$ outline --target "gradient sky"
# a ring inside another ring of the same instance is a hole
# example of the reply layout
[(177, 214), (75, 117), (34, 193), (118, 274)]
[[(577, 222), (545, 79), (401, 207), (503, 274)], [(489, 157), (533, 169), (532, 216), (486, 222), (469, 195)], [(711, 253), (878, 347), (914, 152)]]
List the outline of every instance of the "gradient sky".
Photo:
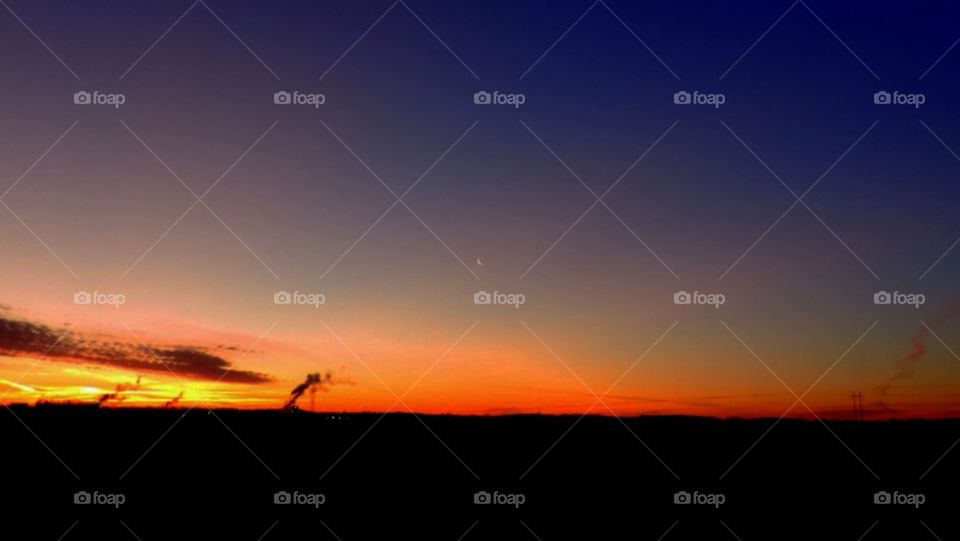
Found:
[[(960, 322), (956, 314), (960, 249), (949, 251), (960, 233), (960, 151), (959, 50), (946, 53), (960, 36), (957, 7), (944, 2), (850, 4), (769, 2), (714, 6), (706, 2), (406, 2), (210, 2), (89, 3), (7, 1), (13, 13), (0, 9), (0, 191), (0, 241), (5, 257), (0, 269), (0, 390), (4, 401), (89, 400), (141, 380), (109, 404), (162, 405), (183, 391), (182, 404), (276, 408), (307, 373), (333, 371), (336, 383), (316, 396), (318, 410), (406, 410), (393, 393), (414, 411), (468, 413), (581, 413), (610, 390), (593, 412), (780, 416), (811, 385), (804, 401), (821, 415), (849, 416), (851, 391), (862, 391), (869, 416), (957, 416), (960, 406)], [(873, 305), (876, 290), (925, 293), (923, 307)], [(672, 304), (676, 290), (724, 293), (722, 308)], [(121, 108), (74, 105), (77, 90), (124, 93)], [(895, 363), (911, 352), (911, 336), (927, 324), (926, 355), (898, 378)], [(677, 90), (724, 93), (723, 107), (673, 105)], [(921, 108), (874, 105), (878, 89), (926, 95)], [(525, 94), (522, 108), (474, 105), (477, 90)], [(476, 290), (523, 293), (521, 308), (472, 304)], [(276, 90), (325, 94), (320, 108), (274, 105)], [(74, 305), (77, 290), (123, 293), (122, 307)], [(277, 290), (323, 293), (321, 307), (274, 305)], [(263, 375), (262, 381), (218, 380), (234, 361), (237, 373)], [(815, 189), (757, 241), (817, 179)], [(172, 375), (151, 352), (184, 368)], [(601, 204), (582, 214), (620, 178)], [(220, 178), (201, 204), (187, 208)], [(59, 347), (39, 340), (64, 335)]]

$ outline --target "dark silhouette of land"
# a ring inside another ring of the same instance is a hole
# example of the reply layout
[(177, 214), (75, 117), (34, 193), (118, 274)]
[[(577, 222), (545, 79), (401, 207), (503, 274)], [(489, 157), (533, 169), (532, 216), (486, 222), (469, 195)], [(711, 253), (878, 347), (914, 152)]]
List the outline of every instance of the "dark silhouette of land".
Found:
[[(569, 538), (576, 531), (597, 539), (630, 537), (655, 540), (679, 520), (666, 540), (691, 538), (734, 539), (721, 520), (741, 539), (858, 539), (876, 519), (883, 523), (865, 539), (884, 539), (894, 526), (914, 540), (930, 538), (921, 519), (943, 539), (956, 538), (956, 521), (943, 519), (960, 501), (955, 487), (960, 476), (960, 446), (937, 462), (960, 437), (960, 421), (828, 421), (783, 420), (770, 429), (776, 419), (731, 420), (691, 417), (639, 417), (631, 418), (523, 415), (497, 417), (219, 410), (135, 409), (51, 406), (15, 406), (0, 415), (3, 454), (5, 522), (32, 526), (31, 539), (56, 539), (76, 520), (89, 531), (74, 538), (130, 538), (120, 519), (143, 539), (225, 538), (227, 531), (241, 533), (230, 538), (257, 540), (276, 520), (280, 521), (265, 540), (299, 538), (308, 530), (314, 538), (333, 538), (327, 526), (343, 540), (380, 538), (386, 530), (401, 538), (458, 539), (476, 520), (480, 521), (465, 539), (535, 539), (527, 527), (544, 541)], [(674, 504), (674, 492), (722, 493), (726, 501), (719, 507)], [(123, 506), (74, 505), (74, 492), (124, 493)], [(874, 492), (923, 493), (922, 506), (874, 505)], [(277, 491), (325, 495), (321, 506), (274, 504)], [(477, 491), (524, 495), (521, 506), (473, 503)], [(31, 509), (44, 509), (50, 520), (37, 521)], [(771, 524), (787, 529), (777, 534)]]

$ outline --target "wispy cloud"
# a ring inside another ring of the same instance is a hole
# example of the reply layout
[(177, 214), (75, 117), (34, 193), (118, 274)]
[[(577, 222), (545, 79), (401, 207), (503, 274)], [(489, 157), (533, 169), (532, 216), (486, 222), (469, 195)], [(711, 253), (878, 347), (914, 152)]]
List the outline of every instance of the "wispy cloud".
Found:
[[(40, 323), (0, 316), (0, 354), (13, 357), (30, 358), (39, 358), (62, 361), (87, 362), (116, 367), (136, 372), (147, 371), (167, 373), (172, 372), (182, 378), (250, 384), (258, 384), (274, 381), (270, 375), (259, 372), (231, 369), (231, 363), (208, 348), (189, 345), (178, 345), (170, 346), (143, 344), (138, 341), (99, 336), (89, 336), (75, 330), (57, 329)], [(228, 347), (220, 349), (233, 350)]]

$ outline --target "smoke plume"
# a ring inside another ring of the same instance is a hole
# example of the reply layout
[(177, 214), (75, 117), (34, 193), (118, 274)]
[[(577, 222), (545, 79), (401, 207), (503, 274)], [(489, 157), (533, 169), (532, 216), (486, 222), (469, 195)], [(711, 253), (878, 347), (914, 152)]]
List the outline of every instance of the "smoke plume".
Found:
[(141, 376), (138, 376), (135, 383), (118, 383), (115, 388), (115, 392), (101, 395), (98, 400), (98, 404), (101, 406), (110, 401), (122, 402), (126, 397), (122, 394), (130, 390), (137, 390), (140, 388)]
[(164, 404), (163, 408), (169, 408), (177, 406), (182, 398), (184, 394), (182, 390), (179, 394), (172, 398)]
[(334, 384), (333, 374), (329, 371), (325, 373), (312, 373), (308, 374), (304, 382), (298, 385), (290, 392), (290, 396), (283, 409), (288, 410), (293, 408), (296, 402), (307, 390), (311, 389), (315, 390), (318, 389), (323, 391), (327, 390), (327, 386)]

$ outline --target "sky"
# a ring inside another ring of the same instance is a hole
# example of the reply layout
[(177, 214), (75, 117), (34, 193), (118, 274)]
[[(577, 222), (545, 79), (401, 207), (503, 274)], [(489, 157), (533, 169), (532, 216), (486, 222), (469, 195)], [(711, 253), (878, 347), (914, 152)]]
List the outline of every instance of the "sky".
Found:
[[(945, 2), (766, 2), (719, 6), (704, 2), (309, 2), (32, 2), (9, 0), (0, 14), (0, 225), (0, 402), (72, 401), (116, 406), (277, 408), (310, 372), (333, 375), (299, 406), (328, 411), (407, 411), (462, 414), (561, 413), (851, 417), (851, 393), (862, 393), (864, 417), (956, 417), (960, 411), (960, 290), (954, 278), (960, 270), (960, 127), (949, 120), (960, 113), (957, 7)], [(277, 91), (323, 103), (277, 104)], [(718, 104), (676, 104), (680, 91)], [(501, 293), (492, 304), (475, 304), (477, 292)], [(482, 91), (512, 103), (474, 103)], [(875, 103), (879, 91), (911, 103)], [(693, 304), (676, 304), (681, 292), (700, 293)], [(891, 304), (875, 304), (879, 292), (899, 293)], [(292, 304), (275, 303), (277, 292), (297, 293)], [(78, 91), (106, 103), (76, 104)]]

